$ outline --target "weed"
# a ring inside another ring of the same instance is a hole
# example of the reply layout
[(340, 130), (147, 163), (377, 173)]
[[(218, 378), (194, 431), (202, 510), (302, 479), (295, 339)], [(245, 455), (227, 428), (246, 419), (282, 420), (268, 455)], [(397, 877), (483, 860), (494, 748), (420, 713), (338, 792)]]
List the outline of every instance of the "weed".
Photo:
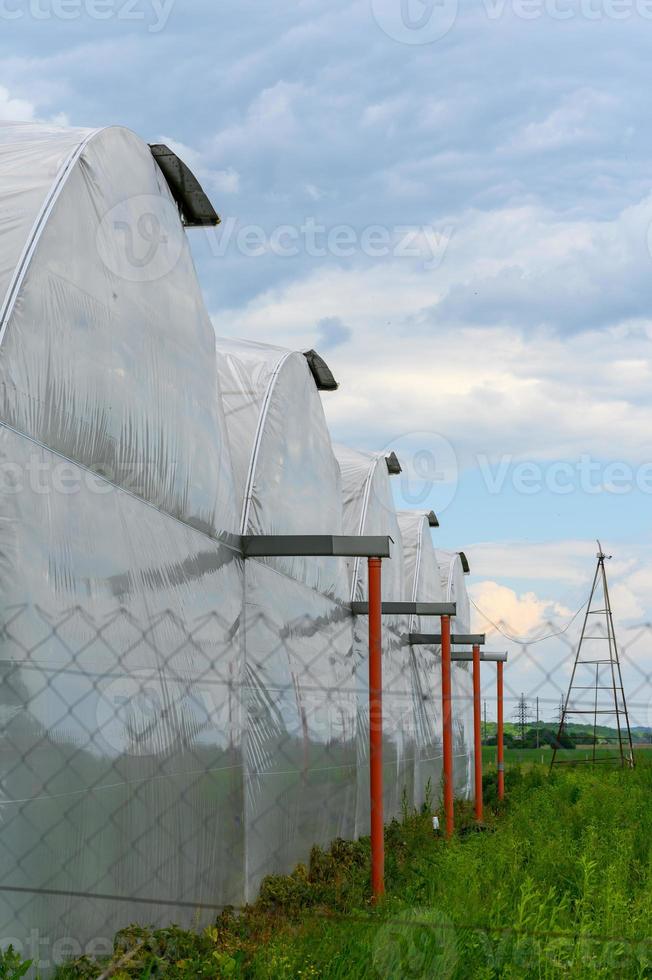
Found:
[(377, 909), (369, 901), (370, 840), (335, 841), (329, 850), (314, 847), (308, 861), (288, 876), (270, 876), (263, 881), (258, 902), (237, 914), (227, 909), (210, 929), (197, 933), (176, 929), (150, 930), (133, 926), (116, 935), (114, 954), (103, 964), (79, 960), (60, 971), (59, 978), (97, 978), (103, 968), (127, 961), (114, 977), (230, 977), (257, 980), (272, 978), (442, 977), (448, 980), (515, 978), (598, 980), (603, 977), (652, 977), (652, 940), (648, 938), (652, 911), (652, 765), (640, 761), (635, 771), (571, 769), (549, 773), (544, 767), (512, 768), (506, 772), (506, 802), (497, 802), (494, 773), (484, 776), (486, 821), (493, 834), (474, 834), (473, 809), (467, 801), (456, 802), (457, 835), (449, 842), (434, 836), (431, 825), (432, 801), (418, 813), (403, 805), (401, 821), (392, 820), (385, 829), (387, 900)]

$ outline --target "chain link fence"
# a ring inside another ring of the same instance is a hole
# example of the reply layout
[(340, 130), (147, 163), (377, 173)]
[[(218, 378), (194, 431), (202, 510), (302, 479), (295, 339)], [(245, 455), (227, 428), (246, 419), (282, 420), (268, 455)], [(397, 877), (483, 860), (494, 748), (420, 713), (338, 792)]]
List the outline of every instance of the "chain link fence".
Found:
[[(143, 621), (123, 607), (97, 620), (79, 606), (54, 615), (31, 604), (5, 608), (0, 630), (1, 662), (0, 937), (28, 948), (46, 943), (53, 961), (84, 951), (96, 956), (109, 951), (115, 931), (132, 921), (200, 926), (226, 906), (239, 907), (253, 898), (264, 875), (289, 871), (318, 844), (359, 836), (368, 831), (368, 724), (364, 619), (352, 620), (347, 608), (328, 601), (321, 616), (314, 610), (295, 619), (250, 606), (241, 618), (212, 613), (189, 625), (170, 610)], [(406, 645), (407, 625), (397, 621), (384, 627), (384, 766), (386, 819), (400, 815), (402, 805), (420, 806), (431, 786), (436, 807), (441, 779), (441, 692), (439, 659), (434, 651)], [(510, 720), (524, 695), (532, 708), (538, 697), (542, 727), (556, 717), (575, 655), (575, 642), (564, 633), (542, 643), (507, 643), (510, 655), (505, 674), (505, 718)], [(632, 632), (620, 649), (632, 729), (637, 739), (646, 740), (652, 660), (652, 624)], [(458, 796), (470, 796), (472, 765), (471, 685), (468, 668), (457, 664), (454, 674), (455, 781)], [(495, 705), (495, 664), (482, 666), (483, 700)]]
[[(313, 610), (293, 619), (282, 605), (272, 612), (251, 602), (240, 616), (206, 615), (190, 626), (170, 610), (143, 621), (124, 607), (97, 619), (80, 606), (54, 614), (28, 603), (5, 609), (0, 630), (0, 751), (0, 935), (4, 943), (64, 942), (66, 951), (108, 949), (115, 931), (132, 921), (194, 925), (210, 922), (221, 909), (252, 901), (265, 874), (289, 872), (317, 844), (327, 846), (336, 838), (352, 839), (369, 831), (366, 619), (353, 620), (347, 607), (312, 593)], [(419, 805), (441, 774), (440, 704), (436, 657), (407, 646), (407, 626), (397, 621), (384, 626), (384, 745), (386, 818), (399, 815), (404, 804)], [(456, 779), (460, 795), (470, 787), (470, 691), (467, 670), (458, 672), (456, 689), (461, 706), (455, 732)]]
[[(652, 747), (652, 715), (650, 710), (652, 687), (652, 623), (620, 630), (618, 637), (618, 654), (623, 680), (623, 693), (616, 674), (615, 683), (608, 663), (596, 665), (592, 658), (608, 658), (606, 629), (601, 622), (591, 628), (591, 635), (584, 638), (580, 660), (590, 662), (578, 666), (569, 697), (569, 689), (580, 637), (581, 619), (572, 632), (560, 631), (559, 624), (549, 619), (540, 628), (541, 638), (518, 641), (514, 639), (514, 631), (506, 622), (487, 626), (487, 644), (497, 647), (500, 643), (508, 652), (508, 662), (505, 674), (504, 705), (505, 720), (520, 728), (524, 719), (529, 731), (536, 730), (537, 720), (541, 729), (558, 731), (564, 704), (567, 708), (564, 729), (580, 732), (580, 725), (585, 729), (585, 740), (576, 739), (585, 748), (593, 744), (593, 726), (597, 724), (597, 738), (603, 757), (619, 761), (616, 715), (616, 705), (623, 725), (626, 710), (635, 748)], [(483, 667), (483, 698), (489, 705), (490, 717), (495, 718), (495, 683), (491, 671)], [(579, 747), (576, 761), (592, 761)], [(626, 728), (622, 739), (627, 742)]]

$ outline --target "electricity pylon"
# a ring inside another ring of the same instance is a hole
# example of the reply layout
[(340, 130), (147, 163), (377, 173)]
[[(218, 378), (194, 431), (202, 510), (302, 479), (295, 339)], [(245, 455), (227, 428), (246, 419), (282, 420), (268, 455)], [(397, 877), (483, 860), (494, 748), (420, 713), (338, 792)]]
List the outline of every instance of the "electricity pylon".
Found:
[(525, 698), (525, 694), (521, 693), (514, 715), (515, 719), (520, 731), (520, 736), (521, 742), (524, 742), (526, 733), (527, 724), (531, 714), (528, 703)]
[[(598, 540), (597, 564), (577, 650), (569, 687), (561, 714), (556, 744), (553, 748), (551, 766), (563, 763), (618, 763), (623, 767), (634, 767), (633, 747), (609, 595), (605, 563), (611, 556), (605, 555)], [(557, 759), (557, 750), (562, 733), (568, 730), (568, 715), (593, 715), (593, 740), (591, 757), (579, 758)], [(618, 755), (596, 757), (596, 747), (598, 743), (598, 716), (615, 717)], [(588, 618), (603, 615), (606, 628), (597, 620)], [(591, 626), (590, 634), (586, 631), (590, 622)]]

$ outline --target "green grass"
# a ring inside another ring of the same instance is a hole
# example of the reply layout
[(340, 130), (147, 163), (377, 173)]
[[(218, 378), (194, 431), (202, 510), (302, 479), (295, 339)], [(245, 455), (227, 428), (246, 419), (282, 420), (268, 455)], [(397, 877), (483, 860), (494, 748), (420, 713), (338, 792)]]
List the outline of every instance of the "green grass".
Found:
[[(505, 764), (536, 764), (549, 767), (553, 751), (547, 746), (538, 749), (505, 748), (504, 753)], [(579, 746), (574, 749), (561, 749), (557, 751), (557, 759), (573, 762), (583, 762), (590, 761), (592, 757), (592, 746)], [(484, 770), (489, 770), (496, 765), (496, 746), (483, 746), (482, 753)], [(596, 759), (616, 759), (619, 751), (613, 746), (596, 746)], [(636, 759), (652, 758), (652, 746), (635, 747)]]
[[(549, 775), (545, 766), (511, 767), (507, 772), (507, 803), (500, 808), (495, 798), (495, 772), (487, 772), (488, 832), (475, 833), (469, 804), (458, 806), (458, 825), (464, 831), (449, 842), (433, 837), (428, 816), (409, 813), (386, 829), (387, 899), (377, 910), (368, 902), (369, 844), (337, 842), (329, 853), (314, 849), (309, 866), (301, 866), (290, 876), (267, 879), (258, 902), (240, 915), (226, 914), (200, 936), (172, 928), (155, 932), (134, 925), (117, 937), (111, 975), (114, 979), (166, 977), (176, 980), (194, 977), (291, 978), (447, 978), (453, 980), (504, 978), (562, 978), (652, 977), (652, 759), (640, 752), (636, 770), (563, 766)], [(60, 970), (59, 979), (97, 978), (106, 967), (84, 960)]]

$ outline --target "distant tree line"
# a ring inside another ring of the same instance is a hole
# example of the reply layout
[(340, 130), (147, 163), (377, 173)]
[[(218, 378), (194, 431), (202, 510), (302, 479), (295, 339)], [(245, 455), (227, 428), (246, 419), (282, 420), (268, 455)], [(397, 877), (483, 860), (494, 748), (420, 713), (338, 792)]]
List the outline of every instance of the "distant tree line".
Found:
[[(505, 748), (533, 748), (546, 746), (572, 749), (576, 748), (576, 743), (565, 730), (557, 737), (557, 730), (543, 725), (538, 729), (538, 742), (536, 728), (527, 728), (522, 738), (505, 731), (503, 740)], [(496, 734), (491, 734), (485, 741), (486, 745), (496, 745)]]

